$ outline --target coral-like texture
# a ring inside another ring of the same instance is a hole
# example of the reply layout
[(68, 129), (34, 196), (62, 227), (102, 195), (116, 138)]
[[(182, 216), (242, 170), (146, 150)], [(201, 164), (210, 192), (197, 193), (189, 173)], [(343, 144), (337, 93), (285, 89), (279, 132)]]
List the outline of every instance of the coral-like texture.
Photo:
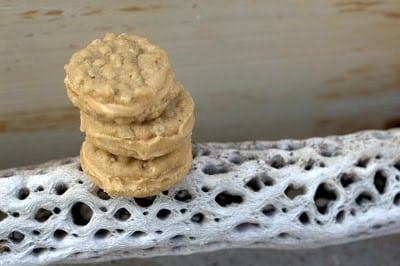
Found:
[(9, 265), (17, 262), (21, 265), (44, 264), (54, 262), (84, 262), (135, 257), (148, 257), (168, 254), (173, 255), (235, 247), (308, 248), (348, 242), (380, 235), (400, 232), (400, 129), (387, 131), (368, 131), (345, 136), (271, 142), (258, 141), (254, 142), (196, 144), (193, 148), (194, 161), (191, 171), (183, 181), (155, 197), (141, 198), (112, 198), (90, 182), (85, 174), (81, 171), (78, 158), (66, 159), (28, 168), (0, 170), (0, 264)]

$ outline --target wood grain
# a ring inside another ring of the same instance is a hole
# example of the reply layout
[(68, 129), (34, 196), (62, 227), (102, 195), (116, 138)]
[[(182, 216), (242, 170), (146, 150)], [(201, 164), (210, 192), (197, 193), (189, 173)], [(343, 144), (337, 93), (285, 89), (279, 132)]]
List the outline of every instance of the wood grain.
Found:
[[(380, 128), (400, 113), (400, 30), (400, 2), (396, 0), (364, 1), (329, 0), (209, 1), (113, 1), (112, 6), (108, 0), (63, 3), (62, 1), (3, 1), (0, 11), (0, 120), (10, 119), (8, 114), (27, 111), (40, 114), (41, 110), (67, 108), (71, 106), (66, 96), (63, 82), (64, 76), (63, 66), (74, 52), (110, 31), (144, 35), (167, 50), (177, 77), (193, 95), (196, 103), (197, 121), (194, 133), (194, 141), (230, 141), (250, 139), (272, 139), (340, 133), (344, 122), (349, 132), (362, 127)], [(20, 162), (0, 157), (0, 168), (28, 162), (38, 162), (52, 157), (55, 148), (48, 145), (56, 142), (61, 146), (74, 146), (81, 137), (77, 130), (71, 130), (71, 124), (57, 123), (57, 131), (44, 123), (32, 128), (32, 132), (0, 133), (0, 149), (13, 151), (19, 155)], [(27, 154), (37, 134), (44, 134), (41, 145), (43, 152), (41, 156)], [(60, 140), (58, 133), (63, 131), (71, 137)], [(347, 123), (361, 118), (371, 122), (365, 123)], [(327, 126), (320, 126), (323, 120), (336, 121)], [(22, 133), (26, 140), (23, 146), (19, 141)], [(73, 147), (78, 154), (79, 145)]]

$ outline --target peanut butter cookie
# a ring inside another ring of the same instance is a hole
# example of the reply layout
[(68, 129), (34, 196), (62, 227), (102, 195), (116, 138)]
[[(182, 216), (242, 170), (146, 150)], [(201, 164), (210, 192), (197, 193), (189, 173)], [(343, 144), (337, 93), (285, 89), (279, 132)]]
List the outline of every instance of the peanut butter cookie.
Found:
[(175, 150), (181, 145), (184, 140), (191, 137), (191, 133), (194, 125), (194, 104), (191, 95), (178, 82), (177, 86), (180, 92), (178, 96), (173, 100), (170, 103), (164, 111), (158, 118), (140, 123), (134, 123), (123, 125), (118, 125), (115, 123), (108, 123), (97, 120), (81, 111), (81, 131), (86, 133), (86, 141), (94, 144), (98, 147), (117, 155), (128, 156), (133, 157), (137, 159), (146, 160), (162, 156)]
[(165, 190), (182, 179), (189, 171), (192, 163), (191, 142), (189, 140), (184, 142), (177, 150), (162, 157), (159, 157), (152, 160), (144, 161), (128, 157), (114, 155), (95, 146), (85, 141), (82, 146), (81, 151), (81, 164), (83, 169), (88, 175), (92, 182), (96, 184), (112, 196), (120, 196), (141, 197), (155, 195)]
[(175, 81), (167, 54), (163, 49), (149, 42), (144, 38), (139, 36), (117, 35), (110, 33), (102, 39), (95, 40), (85, 48), (73, 54), (69, 63), (65, 65), (66, 77), (64, 81), (67, 87), (68, 95), (73, 97), (72, 102), (83, 111), (92, 115), (101, 120), (112, 120), (118, 123), (140, 122), (158, 117), (164, 110), (168, 104), (176, 95), (173, 90), (175, 86)]

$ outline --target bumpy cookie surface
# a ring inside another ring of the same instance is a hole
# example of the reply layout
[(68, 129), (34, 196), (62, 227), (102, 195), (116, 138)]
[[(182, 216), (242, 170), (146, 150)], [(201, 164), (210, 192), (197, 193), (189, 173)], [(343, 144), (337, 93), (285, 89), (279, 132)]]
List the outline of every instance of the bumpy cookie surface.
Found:
[(168, 188), (182, 179), (187, 174), (190, 169), (192, 162), (191, 141), (189, 140), (184, 142), (179, 149), (165, 156), (146, 161), (138, 160), (129, 157), (117, 156), (103, 150), (99, 149), (95, 146), (85, 141), (82, 146), (81, 151), (81, 164), (83, 169), (88, 175), (91, 180), (105, 191), (112, 196), (144, 197), (148, 196), (155, 195)]
[[(106, 120), (114, 120), (122, 122), (135, 121), (141, 121), (154, 118), (161, 113), (173, 96), (170, 92), (174, 82), (174, 76), (171, 71), (168, 57), (165, 51), (159, 47), (150, 43), (144, 38), (138, 36), (116, 35), (111, 33), (106, 35), (102, 40), (98, 39), (94, 41), (85, 48), (73, 54), (69, 63), (65, 65), (66, 76), (65, 80), (66, 88), (74, 93), (80, 99), (72, 102), (80, 108), (84, 107), (86, 111)], [(163, 101), (167, 103), (163, 105)]]
[(191, 96), (178, 82), (179, 94), (175, 99), (173, 99), (161, 115), (156, 119), (139, 123), (134, 123), (123, 125), (118, 125), (115, 123), (108, 123), (100, 121), (81, 111), (81, 131), (85, 132), (87, 136), (86, 140), (105, 150), (118, 155), (135, 157), (136, 159), (146, 160), (165, 155), (177, 149), (184, 139), (190, 138), (194, 123), (194, 104)]

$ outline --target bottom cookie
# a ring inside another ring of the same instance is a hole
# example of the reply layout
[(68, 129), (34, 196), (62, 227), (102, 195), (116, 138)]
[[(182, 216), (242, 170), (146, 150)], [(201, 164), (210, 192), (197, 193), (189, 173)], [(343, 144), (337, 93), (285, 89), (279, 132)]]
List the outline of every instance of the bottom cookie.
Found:
[(88, 175), (92, 182), (96, 184), (111, 196), (145, 197), (155, 195), (167, 189), (182, 179), (189, 172), (192, 162), (191, 139), (183, 142), (180, 148), (164, 156), (145, 161), (139, 160), (134, 158), (114, 155), (98, 148), (92, 144), (85, 141), (82, 145), (80, 157), (82, 169)]

